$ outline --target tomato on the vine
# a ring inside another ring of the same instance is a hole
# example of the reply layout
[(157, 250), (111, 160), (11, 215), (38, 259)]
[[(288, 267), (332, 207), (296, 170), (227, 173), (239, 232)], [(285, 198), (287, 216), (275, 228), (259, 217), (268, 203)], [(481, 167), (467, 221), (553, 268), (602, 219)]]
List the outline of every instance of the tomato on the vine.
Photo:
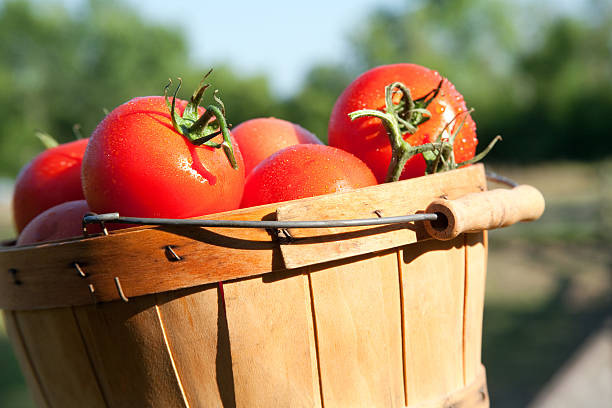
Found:
[[(396, 64), (377, 67), (362, 74), (347, 87), (335, 103), (330, 119), (328, 132), (329, 144), (351, 152), (361, 159), (371, 168), (380, 183), (389, 178), (392, 151), (387, 128), (378, 117), (356, 117), (353, 121), (349, 114), (356, 111), (365, 110), (387, 111), (396, 116), (401, 129), (402, 137), (412, 147), (434, 142), (440, 137), (448, 139), (454, 137), (453, 148), (454, 161), (459, 164), (474, 157), (477, 141), (475, 124), (470, 115), (462, 95), (455, 89), (454, 85), (437, 72), (416, 64)], [(409, 158), (399, 178), (404, 179), (425, 175), (428, 164), (420, 153)], [(403, 91), (399, 85), (391, 90), (392, 107), (388, 106), (386, 87), (398, 83), (405, 85)]]
[(245, 121), (232, 129), (232, 134), (236, 140), (239, 146), (244, 159), (245, 167), (245, 174), (248, 176), (254, 167), (262, 161), (274, 153), (286, 147), (297, 144), (322, 144), (322, 142), (312, 133), (300, 126), (285, 120), (272, 117), (265, 118), (256, 118)]
[(84, 157), (82, 176), (84, 193), (91, 210), (97, 213), (116, 212), (126, 216), (184, 218), (199, 216), (238, 208), (242, 197), (245, 176), (243, 160), (237, 145), (233, 142), (225, 121), (223, 104), (215, 97), (216, 103), (205, 108), (198, 107), (207, 85), (202, 85), (194, 93), (189, 102), (176, 99), (176, 91), (171, 104), (167, 96), (136, 97), (114, 109), (98, 125), (92, 135)]
[(329, 146), (314, 144), (298, 144), (284, 149), (270, 156), (258, 165), (247, 178), (241, 207), (248, 207), (315, 196), (364, 187), (377, 184), (372, 171), (359, 159), (346, 151)]
[(21, 170), (17, 177), (12, 202), (12, 208), (14, 221), (18, 234), (35, 217), (47, 209), (67, 201), (84, 199), (81, 183), (81, 166), (88, 139), (80, 139), (75, 141), (49, 148), (39, 154), (25, 166)]

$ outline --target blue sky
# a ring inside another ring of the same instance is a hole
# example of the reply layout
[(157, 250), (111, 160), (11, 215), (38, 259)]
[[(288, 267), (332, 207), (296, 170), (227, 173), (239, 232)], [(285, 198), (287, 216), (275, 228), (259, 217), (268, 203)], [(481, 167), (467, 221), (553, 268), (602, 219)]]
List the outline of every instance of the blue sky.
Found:
[[(244, 1), (182, 1), (170, 2), (166, 0), (124, 0), (144, 16), (157, 22), (182, 27), (188, 39), (194, 58), (198, 61), (208, 65), (217, 62), (227, 62), (241, 72), (250, 73), (264, 72), (269, 76), (273, 89), (282, 94), (288, 94), (297, 89), (302, 78), (311, 66), (320, 61), (341, 61), (349, 56), (346, 40), (347, 34), (358, 27), (368, 13), (379, 7), (402, 7), (406, 0), (366, 0), (336, 1), (314, 0), (302, 1), (274, 0)], [(78, 6), (83, 0), (63, 0), (70, 6)]]

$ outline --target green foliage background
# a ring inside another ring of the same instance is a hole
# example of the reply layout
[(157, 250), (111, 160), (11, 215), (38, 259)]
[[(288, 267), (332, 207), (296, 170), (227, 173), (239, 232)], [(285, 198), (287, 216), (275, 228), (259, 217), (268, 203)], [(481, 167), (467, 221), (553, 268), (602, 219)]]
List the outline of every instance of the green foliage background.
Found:
[[(328, 64), (313, 65), (302, 86), (291, 96), (282, 98), (274, 94), (265, 76), (248, 77), (225, 66), (215, 66), (212, 81), (226, 102), (230, 122), (234, 124), (256, 116), (273, 115), (300, 123), (325, 140), (329, 113), (336, 98), (350, 81), (360, 73), (376, 65), (400, 62), (414, 62), (434, 68), (452, 81), (473, 108), (482, 145), (500, 133), (504, 138), (490, 158), (499, 161), (522, 162), (563, 158), (594, 159), (612, 154), (607, 118), (612, 117), (612, 8), (606, 0), (584, 0), (573, 15), (556, 12), (552, 2), (515, 2), (507, 0), (437, 0), (407, 2), (401, 10), (377, 10), (354, 29), (349, 38), (352, 58), (341, 66)], [(35, 129), (45, 130), (63, 142), (73, 138), (72, 126), (79, 123), (85, 136), (92, 131), (105, 112), (137, 95), (160, 94), (168, 77), (184, 77), (186, 90), (192, 88), (209, 68), (190, 60), (185, 38), (176, 30), (144, 21), (135, 11), (118, 1), (90, 0), (83, 12), (74, 15), (58, 4), (33, 5), (25, 0), (0, 2), (0, 124), (0, 175), (11, 177), (42, 148), (33, 136)]]
[[(169, 77), (182, 77), (188, 87), (194, 88), (208, 68), (198, 66), (190, 61), (185, 40), (178, 31), (145, 22), (132, 10), (119, 2), (98, 1), (92, 0), (84, 13), (75, 16), (59, 5), (43, 4), (42, 11), (25, 1), (10, 1), (0, 5), (0, 108), (2, 118), (0, 125), (0, 175), (11, 177), (43, 147), (33, 135), (36, 129), (42, 129), (63, 142), (74, 139), (72, 129), (75, 124), (80, 125), (84, 136), (88, 136), (103, 117), (105, 109), (111, 109), (135, 96), (160, 95)], [(266, 78), (261, 77), (249, 78), (240, 76), (227, 67), (215, 66), (215, 86), (221, 89), (235, 121), (262, 114), (272, 114), (278, 102), (272, 97)]]

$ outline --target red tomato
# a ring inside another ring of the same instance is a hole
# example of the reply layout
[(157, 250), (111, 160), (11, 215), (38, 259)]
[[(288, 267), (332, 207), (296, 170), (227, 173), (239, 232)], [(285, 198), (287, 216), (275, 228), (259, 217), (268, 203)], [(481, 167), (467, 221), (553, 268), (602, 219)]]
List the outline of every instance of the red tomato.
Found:
[[(477, 141), (475, 124), (468, 113), (463, 97), (449, 81), (445, 79), (437, 72), (421, 66), (412, 64), (397, 64), (377, 67), (362, 74), (345, 89), (334, 105), (328, 128), (329, 144), (351, 152), (361, 159), (372, 169), (378, 181), (382, 183), (386, 177), (392, 154), (388, 134), (380, 119), (371, 117), (359, 118), (352, 121), (347, 114), (355, 111), (365, 109), (383, 110), (385, 106), (385, 87), (395, 82), (401, 82), (407, 86), (414, 100), (421, 98), (436, 89), (443, 79), (442, 85), (438, 94), (427, 107), (431, 115), (430, 119), (418, 125), (417, 130), (414, 134), (406, 133), (402, 136), (412, 146), (433, 142), (443, 131), (447, 136), (457, 130), (465, 117), (465, 121), (455, 139), (454, 146), (455, 161), (459, 163), (474, 157)], [(411, 178), (424, 175), (427, 166), (421, 153), (410, 159), (404, 168), (401, 179)], [(452, 122), (448, 130), (444, 128)]]
[[(85, 196), (90, 207), (95, 213), (117, 212), (125, 216), (187, 218), (239, 208), (245, 177), (242, 156), (234, 143), (234, 153), (237, 169), (233, 168), (223, 150), (203, 145), (195, 145), (173, 127), (170, 112), (163, 97), (154, 96), (135, 98), (113, 110), (97, 127), (93, 133), (84, 157), (82, 177)], [(176, 110), (182, 115), (188, 102), (177, 100)], [(192, 107), (195, 114), (203, 114), (205, 109)]]
[[(19, 236), (16, 245), (26, 245), (41, 242), (52, 241), (74, 237), (83, 236), (82, 223), (83, 216), (90, 211), (88, 206), (85, 200), (77, 200), (63, 203), (48, 209), (35, 217), (23, 230)], [(94, 233), (101, 232), (99, 225), (88, 225), (88, 233)]]
[(21, 232), (28, 223), (36, 216), (47, 209), (64, 202), (74, 200), (84, 199), (81, 183), (81, 162), (89, 139), (81, 139), (48, 149), (39, 154), (22, 169), (17, 177), (15, 187), (12, 204), (14, 221), (16, 226), (17, 232)]
[(244, 122), (232, 129), (232, 134), (238, 143), (245, 162), (245, 174), (248, 176), (254, 167), (269, 156), (282, 149), (289, 146), (299, 144), (322, 144), (322, 142), (312, 133), (298, 125), (285, 120), (270, 117), (268, 118), (256, 118)]
[(267, 158), (258, 165), (247, 178), (243, 199), (241, 207), (247, 207), (302, 198), (359, 188), (377, 184), (373, 173), (361, 160), (349, 153), (330, 146), (310, 144), (298, 144), (284, 149)]

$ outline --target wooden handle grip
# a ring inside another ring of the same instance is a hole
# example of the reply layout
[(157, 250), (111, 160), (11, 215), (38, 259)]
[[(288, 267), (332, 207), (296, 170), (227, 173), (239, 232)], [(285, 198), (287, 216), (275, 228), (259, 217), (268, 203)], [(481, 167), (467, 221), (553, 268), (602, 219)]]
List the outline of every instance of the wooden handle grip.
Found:
[(425, 226), (429, 234), (433, 237), (440, 240), (449, 240), (464, 232), (479, 231), (505, 227), (521, 221), (532, 221), (538, 219), (544, 211), (545, 203), (542, 194), (534, 187), (527, 185), (521, 185), (510, 189), (499, 189), (483, 192), (469, 194), (454, 200), (439, 199), (432, 202), (426, 209), (426, 213), (436, 213), (441, 215), (437, 221), (425, 222)]

